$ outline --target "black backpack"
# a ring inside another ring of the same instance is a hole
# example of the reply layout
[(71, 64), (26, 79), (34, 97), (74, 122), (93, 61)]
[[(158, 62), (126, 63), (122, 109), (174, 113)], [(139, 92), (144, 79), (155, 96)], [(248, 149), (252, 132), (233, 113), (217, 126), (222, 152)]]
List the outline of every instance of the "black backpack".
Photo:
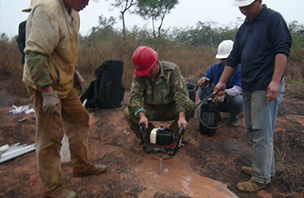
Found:
[(193, 83), (189, 80), (188, 79), (186, 85), (188, 90), (189, 96), (189, 97), (194, 103), (195, 105), (196, 99), (195, 101), (196, 97), (196, 92), (198, 88), (198, 85), (194, 83)]
[(102, 108), (102, 109), (117, 108), (122, 106), (121, 102), (124, 98), (125, 88), (122, 83), (123, 67), (123, 62), (115, 60), (107, 60), (102, 63), (95, 71), (96, 79), (90, 83), (90, 85), (84, 94), (82, 95), (81, 99), (82, 103), (87, 98), (87, 102), (85, 107)]

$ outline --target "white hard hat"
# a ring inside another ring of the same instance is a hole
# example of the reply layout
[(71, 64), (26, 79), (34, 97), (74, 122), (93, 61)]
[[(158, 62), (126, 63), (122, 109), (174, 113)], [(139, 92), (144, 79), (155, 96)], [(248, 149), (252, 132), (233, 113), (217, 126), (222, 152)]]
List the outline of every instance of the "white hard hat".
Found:
[(95, 2), (95, 3), (99, 3), (101, 1), (97, 0), (91, 0)]
[(37, 3), (39, 0), (31, 0), (31, 2), (29, 8), (23, 9), (22, 12), (31, 12), (31, 11)]
[(234, 42), (231, 40), (225, 40), (221, 42), (218, 47), (218, 52), (216, 56), (214, 57), (217, 59), (227, 59), (230, 54), (230, 53), (232, 50)]
[(242, 7), (243, 7), (247, 6), (251, 4), (256, 0), (233, 0), (232, 3), (233, 6)]

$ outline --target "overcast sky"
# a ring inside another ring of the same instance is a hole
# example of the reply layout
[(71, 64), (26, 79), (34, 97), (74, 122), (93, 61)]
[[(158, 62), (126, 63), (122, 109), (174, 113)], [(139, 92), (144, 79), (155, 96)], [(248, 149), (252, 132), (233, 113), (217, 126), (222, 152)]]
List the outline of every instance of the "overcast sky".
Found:
[[(194, 26), (199, 21), (203, 22), (214, 21), (221, 25), (225, 26), (237, 21), (238, 17), (244, 18), (237, 7), (231, 6), (231, 0), (179, 0), (179, 4), (173, 9), (169, 15), (165, 18), (163, 26), (164, 28), (175, 27), (185, 27)], [(18, 32), (18, 24), (27, 18), (28, 14), (21, 12), (22, 9), (27, 8), (30, 4), (30, 0), (0, 0), (0, 33), (5, 33), (10, 37), (15, 36)], [(98, 22), (98, 16), (102, 15), (108, 18), (112, 16), (117, 18), (117, 25), (114, 27), (121, 28), (121, 20), (118, 18), (120, 14), (119, 9), (111, 10), (111, 3), (104, 0), (100, 0), (100, 3), (91, 2), (84, 10), (80, 12), (81, 22), (80, 31), (82, 35), (87, 35), (93, 26), (97, 26)], [(281, 13), (287, 22), (297, 21), (301, 24), (304, 24), (304, 15), (303, 11), (304, 7), (304, 0), (262, 0), (268, 7)], [(151, 27), (151, 22), (143, 20), (140, 16), (133, 14), (127, 14), (125, 19), (127, 27), (135, 26), (134, 25)]]

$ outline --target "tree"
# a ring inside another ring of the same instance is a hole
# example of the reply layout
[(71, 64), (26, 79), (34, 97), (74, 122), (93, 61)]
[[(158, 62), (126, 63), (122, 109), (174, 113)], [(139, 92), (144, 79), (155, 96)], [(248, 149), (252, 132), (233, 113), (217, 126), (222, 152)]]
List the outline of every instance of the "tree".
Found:
[[(138, 0), (137, 6), (137, 10), (136, 12), (146, 20), (150, 18), (151, 18), (152, 22), (153, 34), (155, 41), (156, 41), (155, 24), (155, 20), (160, 19), (161, 21), (159, 26), (158, 27), (158, 36), (160, 39), (161, 35), (161, 27), (162, 27), (165, 16), (170, 13), (170, 11), (174, 8), (177, 3), (178, 5), (178, 0)], [(156, 46), (156, 42), (155, 43)]]
[(0, 37), (0, 40), (8, 42), (9, 40), (8, 36), (4, 33), (2, 33)]
[[(132, 6), (136, 4), (136, 0), (112, 0), (115, 1), (111, 4), (113, 8), (119, 8), (121, 9), (120, 14), (121, 12), (121, 17), (123, 25), (123, 38), (125, 45), (126, 43), (126, 34), (125, 17), (125, 12), (129, 10)], [(108, 1), (110, 0), (106, 0)]]

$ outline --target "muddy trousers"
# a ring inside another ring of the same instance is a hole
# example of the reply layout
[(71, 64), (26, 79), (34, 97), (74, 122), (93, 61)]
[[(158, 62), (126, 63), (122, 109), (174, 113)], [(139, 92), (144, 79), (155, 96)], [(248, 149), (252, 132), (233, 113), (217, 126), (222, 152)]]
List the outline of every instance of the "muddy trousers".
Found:
[(93, 166), (88, 163), (88, 140), (89, 118), (88, 112), (86, 110), (82, 105), (75, 91), (71, 90), (65, 98), (60, 98), (59, 108), (61, 112), (61, 116), (49, 114), (45, 114), (42, 110), (42, 104), (43, 100), (41, 92), (30, 88), (27, 88), (34, 104), (38, 123), (36, 131), (36, 153), (39, 175), (43, 188), (44, 194), (51, 197), (56, 194), (58, 190), (62, 187), (62, 181), (61, 160), (60, 155), (61, 143), (64, 133), (66, 134), (69, 140), (69, 145), (72, 161), (73, 171), (85, 171)]
[[(146, 117), (147, 117), (149, 121), (169, 121), (174, 120), (169, 128), (175, 132), (177, 134), (179, 128), (177, 123), (178, 119), (178, 115), (176, 114), (175, 107), (175, 103), (172, 104), (155, 106), (149, 105), (145, 105), (144, 108), (146, 111)], [(130, 127), (135, 134), (138, 138), (141, 138), (140, 134), (139, 125), (139, 118), (135, 116), (135, 112), (129, 107), (125, 108), (124, 114), (125, 118), (127, 121)], [(193, 112), (194, 106), (195, 105), (191, 103), (191, 105), (187, 105), (189, 108), (185, 114), (186, 114), (186, 119), (189, 120), (189, 118)]]
[(275, 164), (273, 142), (273, 133), (275, 128), (276, 120), (279, 104), (281, 103), (284, 91), (285, 83), (283, 78), (281, 83), (278, 96), (276, 100), (268, 102), (266, 95), (267, 95), (267, 90), (262, 90), (258, 91), (250, 92), (243, 90), (243, 104), (245, 121), (246, 127), (249, 133), (249, 139), (252, 143), (253, 148), (252, 165), (253, 170), (252, 177), (253, 180), (259, 183), (265, 184), (270, 183), (272, 177), (275, 173)]

